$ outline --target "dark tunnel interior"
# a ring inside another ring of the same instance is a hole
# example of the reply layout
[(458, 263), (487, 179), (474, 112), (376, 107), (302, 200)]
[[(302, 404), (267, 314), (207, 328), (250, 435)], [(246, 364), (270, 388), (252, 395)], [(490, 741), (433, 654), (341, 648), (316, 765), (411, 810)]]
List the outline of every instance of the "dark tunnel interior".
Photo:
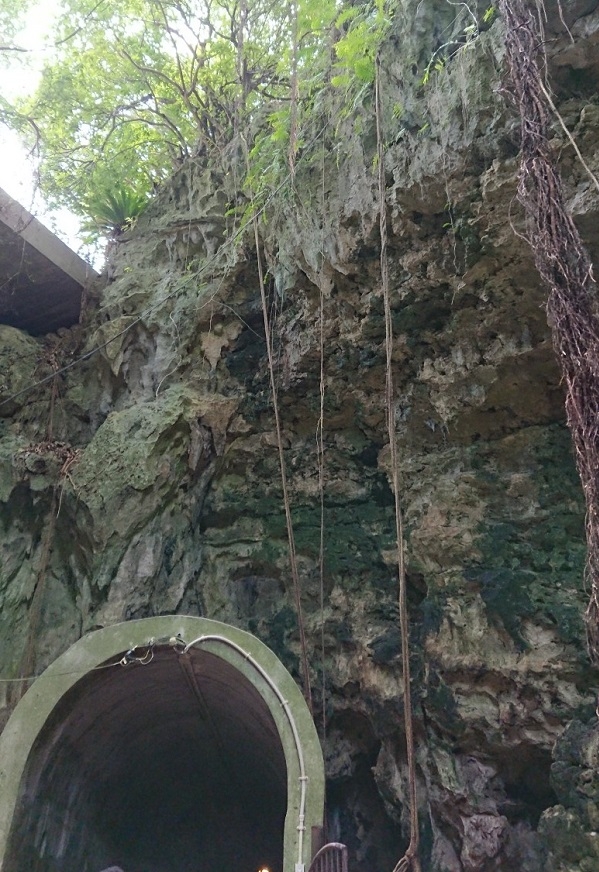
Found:
[(61, 699), (37, 739), (27, 763), (8, 847), (6, 872), (97, 872), (116, 864), (126, 872), (193, 872), (218, 868), (220, 872), (254, 872), (266, 866), (272, 872), (283, 872), (283, 833), (287, 799), (285, 758), (278, 733), (267, 706), (253, 684), (223, 659), (197, 648), (184, 655), (168, 647), (156, 649), (152, 662), (89, 672)]

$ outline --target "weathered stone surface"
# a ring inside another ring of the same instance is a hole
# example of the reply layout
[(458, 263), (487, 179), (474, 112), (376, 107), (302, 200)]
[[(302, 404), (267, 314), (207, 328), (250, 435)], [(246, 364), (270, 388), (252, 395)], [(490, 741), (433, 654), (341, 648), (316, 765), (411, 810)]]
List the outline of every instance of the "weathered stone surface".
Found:
[(18, 394), (33, 381), (39, 353), (39, 343), (21, 331), (6, 325), (0, 325), (0, 418), (12, 415), (25, 401), (23, 395), (12, 397)]
[[(452, 4), (403, 2), (383, 60), (396, 408), (402, 503), (405, 515), (423, 870), (434, 872), (582, 872), (597, 866), (594, 740), (581, 726), (594, 712), (594, 682), (584, 649), (584, 509), (563, 414), (563, 396), (543, 308), (544, 297), (515, 202), (517, 120), (501, 95), (502, 25), (498, 21), (422, 86), (422, 70), (456, 12)], [(256, 261), (252, 239), (234, 236), (232, 176), (209, 170), (198, 159), (182, 169), (113, 251), (99, 310), (88, 313), (83, 350), (108, 343), (90, 361), (63, 377), (53, 436), (81, 452), (67, 471), (41, 472), (15, 463), (20, 449), (44, 439), (50, 393), (12, 410), (3, 423), (1, 485), (0, 658), (4, 674), (17, 674), (27, 633), (35, 632), (37, 671), (91, 627), (164, 612), (192, 613), (228, 622), (257, 634), (299, 679), (299, 636), (291, 583)], [(391, 869), (405, 846), (407, 818), (393, 505), (385, 421), (385, 358), (372, 109), (367, 99), (345, 118), (337, 97), (331, 97), (338, 147), (298, 158), (293, 209), (288, 194), (270, 203), (260, 233), (272, 281), (268, 287), (283, 438), (318, 726), (325, 721), (331, 836), (348, 841), (355, 872)], [(559, 91), (559, 107), (592, 169), (599, 166), (596, 89), (598, 58), (596, 2), (562, 4), (575, 46), (552, 9), (546, 24), (550, 67)], [(599, 199), (557, 124), (555, 138), (571, 207), (593, 255), (599, 251)], [(30, 609), (53, 488), (61, 499), (38, 623), (31, 627)], [(316, 431), (319, 425), (321, 312), (324, 354), (324, 511), (321, 519)], [(26, 351), (10, 384), (21, 385), (33, 373), (34, 346), (25, 339)], [(324, 579), (320, 587), (320, 524), (324, 527)]]
[(551, 768), (551, 782), (560, 804), (545, 811), (540, 819), (539, 830), (547, 841), (551, 865), (560, 872), (586, 872), (597, 867), (599, 859), (599, 786), (598, 772), (599, 756), (599, 734), (596, 717), (586, 723), (576, 719), (571, 722), (555, 743), (553, 754), (554, 761)]

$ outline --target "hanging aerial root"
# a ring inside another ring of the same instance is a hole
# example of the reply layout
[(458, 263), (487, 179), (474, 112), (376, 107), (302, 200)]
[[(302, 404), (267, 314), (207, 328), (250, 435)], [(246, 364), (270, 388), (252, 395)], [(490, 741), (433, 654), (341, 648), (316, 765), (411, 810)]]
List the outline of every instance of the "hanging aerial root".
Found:
[(507, 61), (512, 91), (521, 115), (521, 160), (518, 178), (518, 198), (524, 208), (536, 266), (548, 289), (547, 316), (566, 391), (566, 414), (574, 445), (577, 466), (586, 500), (587, 576), (591, 597), (586, 612), (587, 641), (591, 658), (599, 663), (599, 322), (593, 304), (597, 291), (590, 260), (576, 227), (566, 207), (562, 184), (549, 143), (550, 128), (545, 87), (537, 61), (542, 42), (534, 17), (521, 0), (499, 0), (499, 8), (506, 25)]
[(379, 223), (381, 243), (380, 259), (382, 292), (385, 318), (386, 376), (386, 413), (391, 465), (391, 474), (394, 499), (398, 561), (398, 600), (402, 658), (402, 669), (404, 689), (404, 724), (408, 773), (408, 794), (410, 833), (409, 844), (403, 856), (395, 866), (393, 872), (420, 872), (418, 817), (416, 783), (416, 766), (411, 689), (409, 626), (407, 606), (407, 587), (403, 522), (399, 484), (399, 467), (395, 418), (395, 397), (392, 362), (393, 346), (393, 334), (388, 261), (388, 239), (386, 214), (385, 167), (384, 140), (382, 126), (383, 110), (380, 83), (380, 59), (377, 55), (375, 69), (375, 104), (377, 147), (379, 209)]

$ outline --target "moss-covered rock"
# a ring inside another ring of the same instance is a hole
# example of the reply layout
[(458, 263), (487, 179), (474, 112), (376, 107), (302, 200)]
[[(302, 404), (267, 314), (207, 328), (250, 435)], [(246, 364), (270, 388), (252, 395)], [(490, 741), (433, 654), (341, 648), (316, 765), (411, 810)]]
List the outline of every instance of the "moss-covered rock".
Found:
[(40, 358), (40, 343), (16, 328), (5, 325), (0, 325), (0, 418), (10, 416), (27, 402), (26, 391), (36, 379), (35, 374)]
[[(299, 679), (300, 636), (291, 571), (256, 258), (265, 258), (282, 441), (317, 722), (327, 727), (333, 836), (349, 841), (354, 872), (393, 868), (406, 842), (407, 794), (397, 584), (397, 547), (386, 420), (385, 326), (381, 290), (374, 114), (368, 86), (352, 93), (351, 113), (340, 90), (328, 92), (303, 135), (293, 185), (268, 198), (260, 224), (260, 251), (236, 227), (234, 177), (199, 156), (180, 168), (112, 253), (99, 310), (89, 312), (82, 339), (85, 352), (99, 351), (62, 375), (54, 401), (48, 387), (0, 412), (0, 663), (5, 675), (19, 672), (25, 640), (34, 623), (36, 670), (91, 627), (164, 612), (203, 614), (250, 630), (266, 642)], [(557, 872), (595, 868), (595, 780), (585, 756), (593, 743), (565, 727), (593, 707), (596, 678), (586, 659), (583, 628), (584, 508), (564, 419), (563, 396), (543, 308), (544, 294), (514, 204), (517, 164), (516, 118), (502, 99), (503, 25), (496, 21), (470, 41), (457, 23), (455, 4), (400, 0), (381, 58), (396, 425), (405, 531), (419, 806), (424, 872), (545, 872), (548, 850)], [(567, 30), (548, 9), (549, 71), (559, 70), (559, 104), (579, 128), (586, 160), (595, 167), (599, 150), (590, 95), (567, 89), (576, 63), (596, 82), (597, 41), (584, 35), (585, 55), (572, 55)], [(0, 394), (9, 396), (35, 381), (39, 343), (9, 328), (0, 328)], [(560, 152), (569, 195), (596, 254), (598, 200), (566, 147)], [(38, 618), (30, 610), (54, 495), (59, 506)], [(59, 468), (32, 447), (47, 440), (50, 420), (57, 440), (76, 452), (76, 462)], [(592, 3), (563, 6), (572, 34), (595, 26), (597, 14)], [(427, 63), (444, 41), (456, 39), (455, 52), (422, 84)]]

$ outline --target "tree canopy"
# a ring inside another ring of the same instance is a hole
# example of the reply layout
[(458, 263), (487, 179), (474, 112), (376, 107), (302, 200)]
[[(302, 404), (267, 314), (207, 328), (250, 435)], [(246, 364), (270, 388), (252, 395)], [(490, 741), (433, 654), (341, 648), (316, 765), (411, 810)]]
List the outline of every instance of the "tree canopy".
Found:
[[(65, 205), (80, 214), (88, 214), (95, 194), (119, 183), (140, 194), (160, 183), (180, 161), (201, 150), (222, 152), (242, 131), (246, 137), (261, 114), (270, 121), (274, 139), (289, 139), (292, 151), (296, 147), (298, 106), (330, 72), (334, 25), (342, 13), (345, 26), (361, 9), (369, 15), (378, 8), (376, 3), (359, 4), (347, 15), (335, 0), (119, 0), (62, 0), (51, 38), (52, 45), (36, 91), (5, 114), (5, 121), (38, 141), (42, 190), (52, 204)], [(8, 18), (16, 0), (0, 0), (1, 14)], [(339, 54), (339, 64), (345, 64), (343, 49)]]
[[(209, 153), (213, 164), (237, 150), (252, 156), (247, 188), (254, 197), (279, 183), (282, 171), (293, 173), (295, 157), (318, 114), (326, 115), (324, 96), (332, 86), (343, 92), (348, 115), (365, 94), (371, 94), (377, 50), (392, 18), (397, 0), (118, 0), (56, 0), (57, 11), (38, 86), (27, 98), (11, 101), (0, 93), (0, 121), (20, 133), (39, 156), (37, 173), (43, 195), (51, 206), (65, 206), (80, 216), (96, 218), (97, 234), (88, 220), (86, 227), (91, 235), (105, 235), (109, 214), (115, 214), (114, 229), (122, 229), (134, 215), (116, 214), (127, 205), (142, 209), (149, 193), (179, 165), (194, 154)], [(455, 20), (441, 30), (424, 71), (423, 84), (465, 45), (470, 45), (495, 12), (481, 0), (473, 8), (447, 1)], [(5, 35), (0, 58), (28, 58), (19, 28), (27, 10), (41, 5), (40, 0), (0, 0), (0, 23)], [(475, 15), (486, 7), (480, 23)]]
[(31, 4), (31, 0), (3, 0), (0, 4), (0, 52), (4, 53), (17, 52), (22, 51), (24, 47), (17, 43), (14, 38), (22, 25), (25, 16)]

